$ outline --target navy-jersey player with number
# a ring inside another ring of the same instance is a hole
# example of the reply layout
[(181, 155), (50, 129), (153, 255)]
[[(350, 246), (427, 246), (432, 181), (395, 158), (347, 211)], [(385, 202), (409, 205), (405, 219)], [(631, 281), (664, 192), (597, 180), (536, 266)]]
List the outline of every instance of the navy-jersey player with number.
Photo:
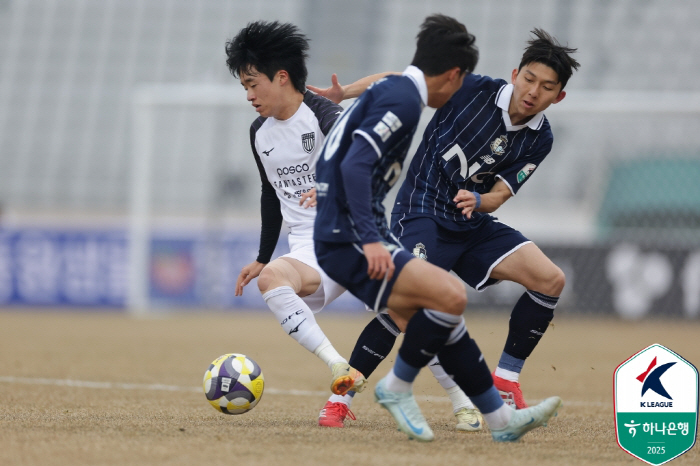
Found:
[(318, 208), (314, 231), (315, 249), (319, 265), (331, 277), (377, 312), (390, 308), (395, 315), (408, 321), (403, 342), (393, 368), (375, 387), (375, 398), (394, 418), (399, 428), (411, 438), (430, 442), (434, 436), (413, 397), (412, 384), (419, 371), (438, 353), (442, 364), (449, 373), (459, 374), (459, 386), (475, 403), (490, 424), (494, 441), (512, 441), (545, 422), (554, 415), (562, 401), (553, 396), (536, 407), (517, 412), (505, 404), (494, 387), (490, 372), (476, 343), (469, 336), (462, 316), (466, 303), (466, 292), (462, 283), (446, 271), (422, 260), (416, 260), (389, 231), (382, 202), (387, 192), (398, 178), (422, 109), (425, 105), (441, 108), (462, 85), (464, 77), (472, 71), (478, 58), (473, 36), (455, 19), (441, 15), (432, 15), (422, 24), (413, 61), (401, 76), (388, 77), (371, 86), (338, 120), (328, 136), (317, 165), (317, 184)]
[[(481, 290), (502, 280), (510, 280), (527, 288), (511, 312), (508, 337), (493, 378), (502, 398), (519, 409), (527, 407), (519, 383), (519, 376), (525, 362), (547, 330), (565, 283), (564, 274), (538, 247), (519, 232), (490, 215), (522, 188), (552, 149), (553, 135), (544, 110), (562, 100), (566, 94), (563, 90), (579, 63), (569, 55), (577, 50), (560, 44), (545, 31), (535, 29), (517, 69), (513, 70), (510, 82), (485, 76), (468, 75), (462, 87), (431, 119), (398, 194), (391, 218), (392, 231), (404, 246), (418, 252), (426, 260), (446, 270), (451, 270), (476, 290)], [(369, 77), (342, 88), (334, 75), (332, 87), (321, 92), (336, 101), (352, 97), (364, 87)], [(368, 327), (360, 338), (388, 337), (376, 331), (370, 332)], [(365, 377), (372, 371), (363, 366)]]

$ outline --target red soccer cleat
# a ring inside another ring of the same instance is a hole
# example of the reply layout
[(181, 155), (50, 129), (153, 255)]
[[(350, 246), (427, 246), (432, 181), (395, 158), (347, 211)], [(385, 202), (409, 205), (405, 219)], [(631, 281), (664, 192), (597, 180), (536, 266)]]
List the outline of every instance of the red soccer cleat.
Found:
[(334, 402), (328, 401), (324, 407), (320, 412), (319, 417), (319, 426), (343, 428), (346, 416), (349, 416), (351, 420), (356, 420), (355, 416), (346, 404), (338, 402)]
[(494, 384), (504, 402), (515, 409), (523, 409), (528, 407), (524, 399), (519, 383), (510, 381), (497, 376), (493, 372), (492, 376), (494, 381)]

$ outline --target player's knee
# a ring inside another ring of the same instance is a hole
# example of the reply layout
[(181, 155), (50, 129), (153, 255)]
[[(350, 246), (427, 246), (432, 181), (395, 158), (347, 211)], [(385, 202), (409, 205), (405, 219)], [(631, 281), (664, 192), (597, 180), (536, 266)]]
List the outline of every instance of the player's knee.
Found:
[(564, 288), (566, 282), (566, 278), (564, 272), (558, 267), (554, 265), (549, 272), (547, 276), (546, 280), (544, 280), (542, 285), (543, 289), (539, 291), (550, 296), (560, 296)]
[(260, 291), (263, 294), (268, 291), (274, 287), (275, 277), (274, 271), (268, 266), (265, 266), (262, 270), (257, 280), (257, 284)]
[(461, 315), (464, 311), (467, 305), (467, 295), (466, 290), (462, 283), (456, 280), (454, 281), (448, 289), (444, 294), (445, 312), (456, 315)]

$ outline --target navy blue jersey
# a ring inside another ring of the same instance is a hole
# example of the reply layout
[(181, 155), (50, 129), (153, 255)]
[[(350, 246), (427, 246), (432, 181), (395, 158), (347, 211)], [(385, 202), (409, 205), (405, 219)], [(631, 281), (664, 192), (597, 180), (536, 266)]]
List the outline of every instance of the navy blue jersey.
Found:
[[(359, 242), (363, 244), (385, 240), (390, 238), (383, 202), (387, 192), (399, 178), (403, 164), (427, 97), (427, 89), (422, 71), (410, 66), (402, 76), (389, 76), (378, 81), (366, 90), (339, 118), (327, 138), (317, 164), (317, 198), (318, 202), (314, 233), (315, 241), (338, 242)], [(358, 207), (357, 200), (366, 198), (366, 202)]]
[(416, 216), (432, 216), (442, 225), (451, 230), (468, 230), (477, 226), (487, 214), (474, 212), (471, 219), (463, 215), (452, 200), (460, 189), (477, 192), (481, 194), (488, 193), (500, 178), (507, 184), (512, 194), (516, 194), (551, 150), (553, 138), (549, 123), (541, 112), (524, 125), (512, 126), (507, 111), (514, 88), (503, 80), (477, 75), (467, 75), (459, 91), (441, 108), (436, 112), (427, 127), (420, 145), (411, 163), (405, 180), (401, 187), (392, 213), (394, 218), (401, 219)]

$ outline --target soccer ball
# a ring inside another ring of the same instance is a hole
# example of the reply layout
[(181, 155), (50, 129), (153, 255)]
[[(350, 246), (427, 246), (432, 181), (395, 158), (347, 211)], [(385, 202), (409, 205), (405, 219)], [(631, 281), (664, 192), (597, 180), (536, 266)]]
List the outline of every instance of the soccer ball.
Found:
[(259, 365), (250, 358), (242, 354), (231, 353), (222, 355), (212, 362), (205, 372), (203, 382), (203, 388), (207, 399), (212, 406), (219, 411), (226, 414), (242, 414), (249, 411), (256, 406), (262, 397), (264, 386), (264, 380), (262, 371)]

